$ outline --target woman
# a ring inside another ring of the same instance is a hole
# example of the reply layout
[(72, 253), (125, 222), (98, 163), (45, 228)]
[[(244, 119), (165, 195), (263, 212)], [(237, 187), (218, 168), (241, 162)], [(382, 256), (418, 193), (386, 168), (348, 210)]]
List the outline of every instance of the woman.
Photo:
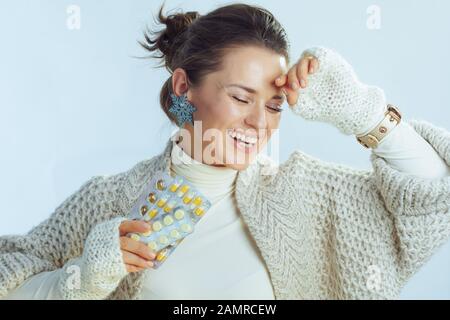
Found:
[[(450, 229), (450, 141), (449, 132), (424, 121), (397, 121), (390, 115), (382, 89), (360, 83), (350, 65), (334, 50), (321, 47), (308, 48), (289, 70), (288, 42), (283, 28), (267, 10), (254, 6), (234, 4), (219, 8), (203, 16), (195, 12), (162, 16), (162, 6), (158, 18), (167, 27), (153, 39), (147, 33), (142, 44), (149, 52), (160, 51), (171, 76), (162, 87), (160, 101), (165, 114), (181, 128), (167, 143), (163, 153), (137, 164), (128, 171), (114, 175), (93, 177), (58, 207), (48, 219), (23, 236), (4, 236), (0, 238), (0, 298), (83, 299), (216, 299), (365, 299), (396, 298), (404, 284), (448, 237)], [(213, 205), (196, 227), (196, 231), (181, 243), (159, 269), (151, 269), (155, 254), (143, 243), (125, 236), (130, 232), (146, 233), (151, 228), (147, 223), (127, 219), (130, 210), (152, 176), (161, 171), (185, 177), (209, 198)], [(293, 111), (306, 119), (324, 121), (334, 125), (344, 134), (365, 137), (384, 120), (392, 122), (387, 134), (373, 146), (371, 158), (373, 171), (360, 170), (322, 161), (297, 150), (279, 167), (260, 152), (278, 127), (285, 98)]]

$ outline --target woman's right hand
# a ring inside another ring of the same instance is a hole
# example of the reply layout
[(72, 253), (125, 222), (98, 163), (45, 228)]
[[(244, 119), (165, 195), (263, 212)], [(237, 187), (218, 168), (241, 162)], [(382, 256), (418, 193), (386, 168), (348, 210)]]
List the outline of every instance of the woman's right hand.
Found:
[(129, 233), (143, 233), (151, 230), (151, 226), (147, 222), (140, 220), (126, 220), (121, 223), (119, 228), (120, 234), (120, 245), (124, 263), (128, 272), (138, 272), (153, 266), (153, 261), (157, 255), (144, 243), (125, 236)]

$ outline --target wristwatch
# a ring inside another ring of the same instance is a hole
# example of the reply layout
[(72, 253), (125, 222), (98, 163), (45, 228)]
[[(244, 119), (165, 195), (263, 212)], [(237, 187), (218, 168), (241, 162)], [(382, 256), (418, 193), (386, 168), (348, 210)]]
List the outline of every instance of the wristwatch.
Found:
[(401, 118), (401, 114), (398, 108), (392, 104), (388, 104), (384, 119), (373, 129), (367, 134), (362, 136), (356, 136), (357, 141), (362, 145), (367, 148), (376, 148), (383, 138), (389, 134), (395, 126), (396, 127), (400, 122)]

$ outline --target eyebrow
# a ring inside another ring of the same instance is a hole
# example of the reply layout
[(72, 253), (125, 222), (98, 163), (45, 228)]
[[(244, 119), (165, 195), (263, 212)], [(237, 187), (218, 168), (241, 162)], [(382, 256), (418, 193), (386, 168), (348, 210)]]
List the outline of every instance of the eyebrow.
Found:
[[(237, 87), (245, 90), (252, 94), (257, 93), (257, 90), (253, 89), (254, 88), (247, 87), (243, 85), (237, 84), (230, 84), (225, 86), (226, 88), (231, 87)], [(277, 94), (272, 97), (273, 98), (281, 100), (284, 100), (284, 96), (282, 96)]]

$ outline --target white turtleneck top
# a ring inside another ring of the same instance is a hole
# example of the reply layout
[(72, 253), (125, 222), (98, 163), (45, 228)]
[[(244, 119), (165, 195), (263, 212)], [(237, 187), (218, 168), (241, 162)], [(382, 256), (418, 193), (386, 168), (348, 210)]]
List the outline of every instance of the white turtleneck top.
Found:
[(144, 286), (141, 292), (141, 299), (275, 299), (268, 271), (256, 245), (242, 219), (235, 202), (234, 194), (235, 182), (238, 171), (230, 168), (212, 166), (198, 162), (185, 153), (178, 145), (174, 144), (172, 155), (171, 175), (181, 175), (191, 183), (211, 201), (212, 206), (197, 224), (194, 232), (184, 239), (159, 269), (147, 269)]

